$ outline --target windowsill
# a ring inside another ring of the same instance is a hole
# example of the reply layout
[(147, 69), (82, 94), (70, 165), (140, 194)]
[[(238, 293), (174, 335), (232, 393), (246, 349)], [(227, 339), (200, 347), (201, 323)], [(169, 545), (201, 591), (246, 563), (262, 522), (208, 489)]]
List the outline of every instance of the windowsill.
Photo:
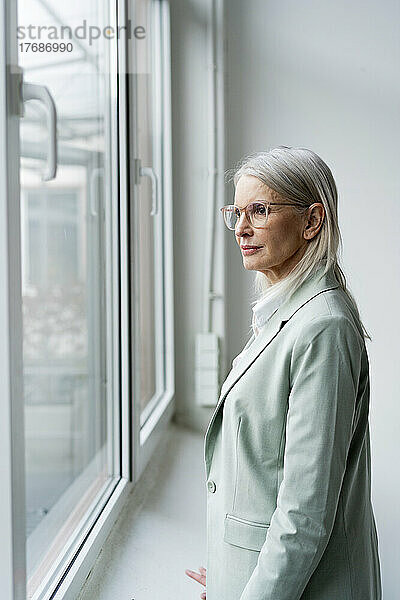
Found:
[(204, 588), (185, 574), (185, 568), (197, 570), (199, 566), (206, 566), (206, 492), (203, 456), (203, 435), (170, 422), (167, 432), (150, 461), (142, 477), (130, 494), (79, 595), (78, 600), (114, 600), (118, 598), (129, 600), (152, 600), (161, 597), (165, 600), (187, 597), (198, 597)]

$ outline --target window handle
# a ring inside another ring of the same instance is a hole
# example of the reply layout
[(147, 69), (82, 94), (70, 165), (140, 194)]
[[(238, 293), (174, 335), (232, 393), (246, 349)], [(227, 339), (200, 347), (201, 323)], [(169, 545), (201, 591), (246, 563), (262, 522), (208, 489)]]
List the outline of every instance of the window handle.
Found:
[(23, 102), (34, 99), (41, 101), (44, 105), (46, 109), (46, 118), (48, 133), (47, 160), (47, 165), (46, 169), (42, 175), (42, 181), (48, 181), (56, 177), (57, 167), (57, 112), (54, 100), (47, 87), (43, 85), (22, 82), (22, 98)]
[(142, 167), (140, 159), (135, 159), (136, 179), (136, 183), (139, 183), (139, 177), (150, 177), (152, 184), (152, 209), (150, 213), (151, 217), (157, 215), (159, 207), (158, 204), (158, 192), (159, 188), (157, 175), (152, 167)]
[(97, 204), (98, 209), (98, 202), (96, 203), (95, 198), (98, 200), (96, 193), (96, 188), (97, 180), (104, 177), (104, 167), (93, 168), (90, 175), (90, 186), (89, 184), (90, 201), (89, 205), (90, 209), (90, 215), (94, 217), (98, 216), (98, 212), (96, 206)]

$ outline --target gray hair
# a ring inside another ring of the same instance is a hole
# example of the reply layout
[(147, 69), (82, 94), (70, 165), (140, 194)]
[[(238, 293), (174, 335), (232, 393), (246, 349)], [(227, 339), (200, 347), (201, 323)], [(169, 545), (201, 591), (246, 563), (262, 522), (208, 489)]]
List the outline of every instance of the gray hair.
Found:
[(314, 152), (306, 148), (285, 146), (278, 146), (267, 151), (259, 152), (244, 157), (232, 171), (228, 171), (228, 175), (232, 175), (235, 188), (239, 179), (243, 174), (255, 176), (276, 194), (275, 198), (288, 200), (300, 214), (305, 212), (310, 205), (316, 202), (324, 204), (325, 216), (320, 232), (310, 241), (302, 258), (285, 278), (272, 284), (266, 275), (260, 272), (256, 273), (254, 290), (256, 298), (253, 304), (262, 298), (268, 297), (272, 298), (281, 294), (290, 297), (306, 278), (314, 272), (321, 264), (325, 264), (324, 274), (331, 269), (336, 279), (350, 301), (360, 333), (365, 338), (372, 340), (361, 320), (356, 302), (347, 286), (345, 276), (339, 264), (339, 254), (342, 250), (342, 240), (339, 228), (337, 211), (338, 197), (335, 181), (331, 171), (324, 161)]

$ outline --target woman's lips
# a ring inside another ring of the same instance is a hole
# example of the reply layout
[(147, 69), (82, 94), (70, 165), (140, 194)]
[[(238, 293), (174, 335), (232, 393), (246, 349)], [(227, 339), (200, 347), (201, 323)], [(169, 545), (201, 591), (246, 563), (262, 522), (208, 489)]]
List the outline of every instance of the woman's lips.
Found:
[(249, 247), (243, 246), (241, 246), (241, 250), (243, 255), (245, 256), (250, 255), (255, 253), (262, 248), (260, 247), (253, 247), (247, 246)]

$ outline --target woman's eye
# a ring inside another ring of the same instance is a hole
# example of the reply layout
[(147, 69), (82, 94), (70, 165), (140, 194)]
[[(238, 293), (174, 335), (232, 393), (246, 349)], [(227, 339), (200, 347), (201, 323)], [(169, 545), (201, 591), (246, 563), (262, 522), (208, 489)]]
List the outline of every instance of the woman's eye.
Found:
[(265, 215), (266, 213), (266, 209), (265, 205), (261, 204), (256, 204), (253, 206), (254, 214), (259, 215)]

